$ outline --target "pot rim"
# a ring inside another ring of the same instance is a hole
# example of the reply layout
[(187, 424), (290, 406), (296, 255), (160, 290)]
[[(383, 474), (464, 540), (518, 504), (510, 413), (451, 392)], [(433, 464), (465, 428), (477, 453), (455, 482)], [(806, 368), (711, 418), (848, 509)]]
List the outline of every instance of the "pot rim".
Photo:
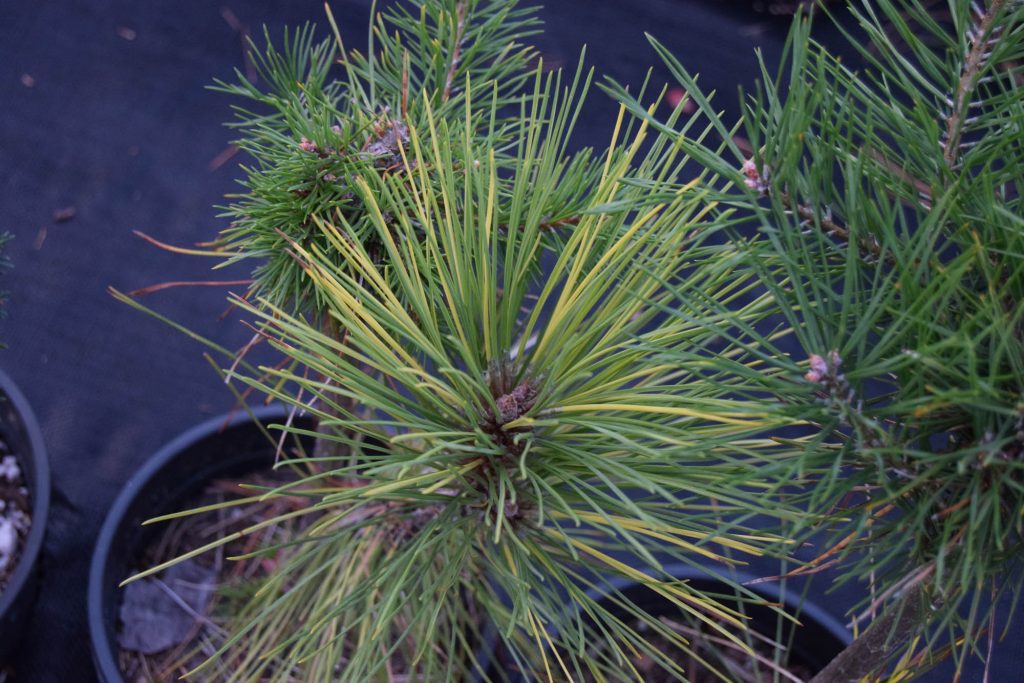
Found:
[(15, 602), (16, 598), (30, 581), (37, 567), (44, 543), (51, 491), (51, 476), (48, 458), (39, 425), (26, 398), (13, 380), (4, 371), (0, 369), (0, 395), (5, 395), (19, 417), (28, 442), (29, 453), (15, 453), (22, 459), (31, 459), (34, 470), (34, 485), (30, 487), (31, 501), (31, 526), (16, 567), (5, 590), (0, 595), (0, 615), (6, 614)]
[[(800, 592), (795, 590), (787, 591), (784, 596), (778, 584), (765, 582), (752, 586), (745, 585), (757, 579), (755, 575), (739, 569), (731, 569), (724, 572), (711, 567), (697, 567), (684, 563), (664, 564), (664, 573), (678, 579), (707, 580), (738, 584), (775, 602), (781, 602), (787, 611), (799, 617), (805, 615), (845, 646), (852, 642), (852, 635), (842, 622), (815, 602), (808, 599), (803, 599)], [(621, 591), (633, 586), (640, 586), (638, 581), (623, 577), (608, 578), (606, 584)], [(592, 587), (584, 592), (593, 600), (602, 600), (608, 592)], [(653, 572), (648, 570), (643, 573), (653, 576)]]

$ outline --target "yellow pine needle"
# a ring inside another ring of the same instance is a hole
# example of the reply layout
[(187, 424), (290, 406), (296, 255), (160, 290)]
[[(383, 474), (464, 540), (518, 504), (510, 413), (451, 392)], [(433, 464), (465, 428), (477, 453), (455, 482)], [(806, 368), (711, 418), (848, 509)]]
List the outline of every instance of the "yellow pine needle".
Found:
[[(336, 585), (346, 589), (359, 581), (367, 572), (369, 565), (379, 549), (383, 531), (380, 530), (364, 542), (359, 544), (349, 557), (353, 559), (356, 557), (360, 558), (358, 564), (347, 562), (344, 575), (339, 578)], [(337, 617), (327, 610), (328, 614), (319, 618), (317, 622), (313, 623), (310, 630), (314, 632), (326, 625)], [(351, 591), (345, 590), (341, 595), (337, 595), (335, 599), (330, 602), (337, 604)]]
[(360, 300), (338, 284), (334, 278), (324, 276), (323, 272), (316, 268), (311, 267), (307, 272), (314, 283), (324, 291), (329, 293), (353, 315), (345, 321), (357, 325), (367, 338), (382, 345), (392, 353), (400, 357), (403, 362), (409, 366), (420, 369), (419, 363), (388, 332), (376, 316), (369, 312)]
[(582, 400), (590, 396), (599, 395), (608, 391), (620, 389), (623, 386), (629, 386), (636, 380), (657, 376), (664, 372), (676, 369), (676, 365), (671, 365), (665, 364), (642, 369), (637, 371), (620, 377), (616, 377), (609, 381), (602, 384), (585, 388), (586, 389), (568, 397), (571, 400)]
[(421, 494), (428, 495), (433, 493), (480, 466), (483, 464), (483, 458), (478, 458), (460, 468), (453, 474), (444, 480), (440, 481), (421, 491)]
[[(640, 520), (614, 515), (601, 515), (591, 512), (577, 511), (576, 515), (581, 519), (589, 523), (597, 525), (608, 526), (609, 521), (614, 524), (626, 529), (670, 541), (682, 547), (691, 548), (701, 552), (708, 552), (684, 541), (674, 538), (674, 536), (680, 536), (698, 539), (707, 539), (709, 534), (668, 526), (653, 527)], [(732, 537), (713, 537), (712, 542), (750, 555), (761, 556), (762, 552), (759, 548), (736, 540)], [(568, 514), (554, 509), (550, 514), (554, 517), (560, 519), (569, 519)], [(760, 537), (746, 536), (754, 540), (766, 540), (771, 541), (780, 540), (770, 536)], [(711, 557), (719, 558), (716, 554)]]
[(529, 427), (535, 424), (535, 419), (526, 416), (524, 416), (506, 423), (501, 427), (505, 430), (511, 430), (525, 427)]
[[(491, 319), (492, 308), (495, 304), (495, 297), (492, 292), (494, 286), (491, 280), (491, 268), (481, 268), (483, 279), (483, 295), (481, 299), (481, 309), (483, 322), (484, 344), (488, 361), (492, 360), (496, 350), (492, 339), (491, 330), (492, 326)], [(489, 149), (489, 179), (487, 193), (487, 203), (484, 221), (487, 231), (487, 243), (491, 243), (496, 206), (496, 190), (497, 186), (496, 165), (494, 150)]]
[[(409, 192), (415, 203), (422, 227), (427, 233), (427, 245), (436, 244), (437, 231), (435, 222), (431, 217), (427, 204), (433, 205), (435, 196), (427, 179), (423, 175), (421, 190)], [(441, 260), (441, 255), (435, 247), (431, 249), (435, 269), (442, 277), (437, 278), (445, 294), (444, 300), (448, 303), (456, 333), (464, 347), (469, 345), (462, 325), (461, 317), (454, 308), (456, 301), (449, 285), (449, 279), (442, 275), (450, 271)], [(447, 192), (442, 192), (441, 196), (445, 209), (441, 218), (445, 231), (442, 236), (447, 240), (448, 254), (458, 253), (453, 246), (460, 244), (456, 238), (451, 216), (452, 212)], [(425, 110), (431, 134), (435, 164), (438, 172), (444, 181), (445, 164), (441, 162), (442, 157), (437, 146), (437, 134), (432, 112), (424, 93)], [(448, 259), (454, 273), (458, 291), (465, 291), (462, 275), (458, 259)], [(411, 142), (418, 158), (424, 158), (415, 129), (410, 129)], [(422, 277), (415, 280), (418, 293), (422, 293)], [(406, 168), (411, 168), (403, 147), (401, 151)], [(421, 175), (425, 174), (424, 164), (417, 164)], [(394, 244), (389, 231), (383, 236)], [(415, 259), (410, 258), (411, 262), (415, 263)]]
[[(544, 663), (545, 670), (551, 683), (554, 681), (548, 662), (547, 652), (549, 651), (553, 654), (566, 678), (565, 680), (572, 680), (572, 677), (547, 632), (541, 625), (531, 609), (527, 607), (527, 617), (536, 640)], [(541, 635), (548, 644), (548, 648), (544, 648), (540, 641)]]
[[(567, 249), (572, 248), (577, 254), (551, 315), (543, 336), (538, 342), (535, 352), (535, 357), (541, 357), (543, 351), (554, 336), (553, 332), (561, 329), (569, 298), (577, 289), (577, 281), (603, 225), (607, 220), (607, 216), (598, 216), (595, 220), (581, 221), (574, 232)], [(612, 156), (610, 150), (601, 180), (595, 192), (594, 202), (598, 203), (612, 199), (620, 179), (625, 175), (645, 136), (647, 125), (645, 120), (640, 126), (632, 144), (613, 169), (611, 165)], [(625, 109), (625, 105), (621, 105), (612, 140), (613, 147), (618, 137)]]
[[(414, 328), (415, 324), (409, 317), (405, 307), (399, 300), (379, 269), (363, 250), (341, 236), (336, 227), (330, 223), (313, 216), (313, 221), (327, 237), (332, 246), (340, 253), (345, 255), (346, 262), (355, 267), (357, 273), (368, 281), (379, 295), (384, 298), (382, 302), (391, 313), (408, 327)], [(360, 178), (358, 182), (366, 190), (366, 183)], [(380, 216), (380, 209), (376, 208), (375, 215)], [(317, 255), (322, 256), (318, 247)]]
[(158, 240), (139, 230), (133, 230), (134, 234), (149, 243), (159, 248), (175, 254), (209, 257), (224, 259), (226, 255), (233, 252), (228, 252), (221, 248), (217, 249), (194, 249), (176, 246)]
[(222, 537), (212, 542), (187, 552), (179, 556), (138, 573), (120, 582), (118, 587), (123, 587), (132, 582), (151, 576), (179, 563), (197, 556), (262, 529), (314, 511), (313, 508), (306, 509), (304, 508), (273, 517)]
[[(716, 422), (748, 426), (763, 426), (764, 423), (755, 420), (743, 419), (737, 414), (714, 414), (682, 407), (632, 404), (598, 403), (591, 403), (553, 407), (548, 410), (553, 413), (573, 412), (608, 411), (631, 411), (645, 413), (669, 414), (684, 417), (691, 417)], [(764, 417), (763, 413), (748, 413), (754, 417)]]
[(718, 624), (690, 605), (696, 605), (713, 614), (720, 619), (741, 628), (743, 624), (738, 618), (710, 600), (701, 600), (670, 584), (651, 577), (641, 571), (557, 530), (544, 528), (550, 535), (566, 542), (624, 575), (644, 585), (671, 600), (678, 600), (685, 609), (742, 647), (745, 652), (749, 652), (749, 647)]
[[(313, 272), (309, 272), (315, 283), (334, 294), (354, 316), (345, 319), (345, 323), (358, 327), (369, 342), (379, 345), (386, 354), (399, 356), (403, 364), (402, 372), (415, 374), (423, 379), (423, 386), (428, 386), (444, 401), (451, 405), (458, 405), (460, 401), (453, 392), (443, 385), (437, 375), (427, 371), (405, 350), (404, 346), (396, 341), (381, 324), (376, 316), (366, 311), (362, 303), (330, 278), (324, 278)], [(430, 345), (423, 339), (425, 347)], [(422, 337), (418, 334), (413, 337)]]
[[(354, 504), (335, 514), (328, 515), (323, 519), (313, 524), (306, 530), (305, 534), (310, 537), (318, 536), (333, 527), (340, 525), (345, 521), (344, 527), (353, 522), (348, 522), (346, 518), (353, 515), (357, 516), (356, 522), (361, 521), (371, 514), (366, 507)], [(360, 511), (364, 514), (361, 516), (357, 515)]]
[(518, 578), (518, 570), (511, 553), (511, 548), (509, 544), (503, 544), (502, 547), (503, 553), (508, 564), (510, 572), (514, 577)]
[[(448, 192), (440, 192), (443, 207), (442, 224), (451, 248), (461, 243), (455, 233), (454, 216), (460, 214), (451, 205), (451, 198)], [(430, 142), (435, 160), (440, 163), (444, 158), (440, 150), (436, 124), (426, 93), (424, 92), (425, 111), (431, 138)], [(461, 291), (465, 291), (465, 283), (459, 259), (451, 259), (457, 288)], [(437, 163), (437, 170), (440, 184), (447, 186), (449, 181), (447, 164)], [(457, 253), (453, 251), (449, 253)]]
[(419, 484), (428, 482), (440, 477), (444, 477), (449, 473), (446, 471), (432, 471), (417, 476), (377, 485), (365, 488), (354, 493), (359, 497), (373, 497), (398, 490), (410, 488)]
[[(651, 209), (643, 216), (636, 220), (634, 224), (610, 247), (605, 252), (587, 275), (574, 287), (575, 291), (571, 300), (566, 303), (570, 306), (581, 293), (586, 290), (593, 280), (599, 276), (602, 268), (618, 254), (626, 245), (630, 243), (634, 235), (650, 221), (662, 214), (667, 205), (659, 204)], [(678, 189), (677, 194), (682, 194), (689, 191), (698, 183), (699, 179), (694, 179)]]
[(604, 185), (605, 181), (608, 177), (613, 156), (612, 152), (617, 148), (617, 143), (626, 111), (626, 105), (623, 103), (620, 105), (615, 125), (613, 131), (601, 179), (599, 185)]
[(148, 519), (142, 522), (142, 526), (144, 526), (177, 519), (194, 515), (247, 504), (261, 502), (264, 498), (264, 494), (261, 495), (234, 499), (229, 501), (201, 506), (187, 510), (158, 516)]

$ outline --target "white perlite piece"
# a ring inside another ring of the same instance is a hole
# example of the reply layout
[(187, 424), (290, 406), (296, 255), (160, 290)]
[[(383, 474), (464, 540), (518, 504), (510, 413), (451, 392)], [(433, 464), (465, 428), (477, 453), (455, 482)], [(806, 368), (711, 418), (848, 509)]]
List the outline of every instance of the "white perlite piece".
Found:
[(0, 517), (0, 570), (6, 569), (14, 557), (17, 546), (18, 535), (17, 530), (13, 521), (6, 517)]
[(5, 455), (0, 461), (0, 476), (7, 481), (13, 483), (21, 477), (21, 470), (16, 457), (12, 455)]
[[(0, 499), (0, 572), (10, 569), (16, 563), (20, 539), (27, 535), (30, 525), (30, 517), (11, 499)], [(16, 484), (22, 480), (22, 471), (16, 455), (5, 455), (0, 460), (0, 481), (5, 481), (10, 484)], [(23, 486), (19, 486), (17, 492), (22, 496), (27, 496), (27, 489)]]

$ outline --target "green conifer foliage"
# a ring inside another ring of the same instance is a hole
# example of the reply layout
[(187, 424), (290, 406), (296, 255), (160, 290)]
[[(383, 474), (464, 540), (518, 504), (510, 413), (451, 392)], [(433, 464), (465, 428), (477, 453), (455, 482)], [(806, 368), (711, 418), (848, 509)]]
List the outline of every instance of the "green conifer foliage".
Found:
[[(329, 238), (317, 229), (316, 220), (345, 220), (355, 224), (355, 237), (366, 242), (373, 259), (384, 258), (383, 244), (376, 243), (369, 216), (357, 193), (358, 178), (371, 174), (386, 176), (400, 169), (411, 126), (428, 131), (426, 113), (468, 131), (472, 137), (492, 142), (501, 161), (514, 143), (510, 136), (541, 62), (535, 49), (520, 42), (540, 30), (532, 9), (518, 7), (514, 0), (448, 0), (390, 5), (371, 25), (369, 54), (347, 51), (329, 8), (327, 13), (335, 38), (318, 42), (313, 25), (286, 32), (280, 48), (266, 35), (266, 49), (254, 51), (255, 83), (239, 72), (236, 83), (219, 82), (214, 89), (241, 97), (246, 104), (236, 106), (237, 120), (231, 124), (242, 134), (236, 144), (250, 156), (243, 182), (244, 189), (224, 211), (232, 222), (215, 244), (228, 263), (244, 260), (253, 263), (254, 281), (250, 292), (289, 308), (317, 312), (322, 304), (292, 257), (291, 242), (328, 249)], [(553, 225), (575, 214), (574, 196), (553, 197), (546, 218)], [(576, 160), (574, 171), (584, 176), (595, 171), (585, 151)], [(477, 96), (469, 101), (466, 84), (472, 83)]]
[[(376, 25), (374, 58), (346, 55), (341, 81), (329, 74), (342, 39), (318, 45), (306, 28), (256, 58), (269, 92), (246, 83), (221, 88), (254, 99), (257, 111), (241, 113), (242, 146), (254, 159), (218, 253), (254, 264), (253, 288), (235, 301), (242, 316), (284, 359), (273, 367), (254, 367), (246, 358), (216, 347), (226, 381), (317, 417), (317, 452), (283, 450), (279, 466), (294, 471), (296, 480), (262, 495), (306, 502), (264, 523), (293, 531), (287, 541), (255, 552), (275, 555), (276, 567), (217, 636), (215, 655), (193, 674), (201, 680), (346, 681), (389, 680), (396, 668), (421, 680), (467, 680), (474, 675), (506, 678), (505, 665), (539, 680), (641, 680), (638, 659), (681, 677), (690, 645), (680, 632), (627, 599), (614, 579), (636, 580), (743, 652), (751, 652), (743, 614), (668, 574), (667, 563), (732, 567), (780, 542), (755, 528), (752, 517), (794, 513), (759, 494), (772, 486), (756, 479), (757, 465), (796, 454), (768, 436), (789, 419), (784, 410), (742, 398), (760, 389), (759, 359), (743, 346), (758, 323), (776, 309), (746, 262), (751, 245), (725, 240), (730, 222), (710, 200), (714, 171), (680, 187), (676, 181), (690, 160), (683, 147), (620, 114), (605, 152), (568, 154), (569, 139), (591, 79), (583, 67), (568, 75), (528, 65), (533, 53), (511, 43), (534, 28), (530, 14), (507, 2), (433, 1), (397, 6)], [(484, 631), (499, 642), (504, 663), (487, 672), (476, 659)], [(235, 539), (225, 535), (202, 549), (212, 551)], [(133, 581), (162, 571), (170, 562), (138, 574)], [(301, 435), (290, 420), (276, 430)]]
[[(784, 483), (779, 497), (808, 509), (791, 534), (815, 539), (816, 553), (795, 575), (832, 567), (838, 582), (860, 581), (866, 596), (854, 615), (863, 636), (817, 680), (857, 680), (892, 663), (905, 675), (922, 671), (944, 656), (980, 658), (1013, 615), (993, 611), (1002, 594), (1021, 592), (1024, 519), (1024, 216), (1020, 194), (1024, 181), (1024, 70), (1024, 4), (1010, 0), (943, 3), (944, 13), (931, 12), (917, 0), (852, 3), (858, 27), (850, 37), (865, 66), (854, 70), (812, 39), (807, 18), (796, 19), (778, 72), (764, 65), (762, 86), (746, 98), (740, 129), (753, 151), (744, 153), (685, 67), (656, 42), (655, 46), (721, 135), (718, 148), (664, 125), (662, 133), (733, 183), (719, 186), (716, 198), (750, 220), (771, 252), (757, 251), (756, 266), (799, 350), (761, 338), (756, 352), (765, 359), (765, 394), (786, 405), (796, 424), (813, 426), (801, 439), (804, 455), (768, 466), (764, 476)], [(642, 119), (649, 115), (620, 88), (612, 87)]]
[[(853, 70), (812, 39), (808, 19), (797, 16), (778, 69), (762, 65), (762, 84), (745, 98), (741, 122), (727, 123), (682, 64), (653, 42), (698, 109), (655, 118), (661, 96), (605, 85), (624, 105), (605, 152), (569, 154), (569, 140), (591, 81), (588, 71), (548, 72), (523, 40), (539, 30), (534, 15), (511, 0), (425, 0), (395, 5), (374, 20), (369, 55), (348, 52), (331, 17), (334, 39), (319, 44), (308, 26), (254, 58), (261, 80), (216, 86), (248, 100), (236, 124), (251, 161), (213, 255), (253, 265), (253, 285), (234, 301), (257, 337), (277, 349), (283, 362), (266, 368), (214, 346), (231, 387), (273, 399), (318, 418), (317, 452), (281, 450), (296, 479), (262, 496), (299, 498), (304, 504), (268, 522), (292, 531), (275, 552), (280, 562), (215, 643), (217, 653), (194, 675), (219, 680), (390, 680), (396, 667), (432, 682), (486, 674), (476, 657), (485, 632), (495, 632), (505, 660), (534, 680), (642, 680), (638, 657), (682, 679), (688, 644), (678, 631), (625, 598), (614, 579), (636, 579), (752, 657), (742, 615), (665, 573), (666, 562), (731, 566), (751, 555), (778, 555), (787, 578), (831, 570), (837, 582), (861, 581), (855, 643), (815, 680), (908, 679), (945, 657), (982, 656), (1008, 615), (993, 610), (1003, 592), (1020, 592), (1024, 495), (1024, 229), (1020, 192), (1024, 174), (1024, 4), (1011, 0), (949, 3), (948, 17), (931, 14), (920, 0), (880, 0), (858, 4), (854, 36), (865, 67)], [(283, 435), (303, 433), (288, 420)]]

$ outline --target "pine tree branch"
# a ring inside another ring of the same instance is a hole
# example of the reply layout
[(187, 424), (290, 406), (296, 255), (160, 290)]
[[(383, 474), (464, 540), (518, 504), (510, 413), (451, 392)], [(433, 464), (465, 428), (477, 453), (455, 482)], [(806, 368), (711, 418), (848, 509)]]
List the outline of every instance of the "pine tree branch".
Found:
[(993, 28), (992, 23), (1005, 4), (1005, 0), (992, 0), (988, 10), (979, 17), (968, 37), (971, 44), (962, 66), (960, 78), (952, 110), (946, 122), (947, 127), (943, 149), (943, 156), (947, 165), (952, 169), (956, 163), (965, 120), (964, 114), (969, 99), (973, 94), (979, 73), (984, 66), (990, 54), (987, 49), (993, 45), (989, 35)]
[[(746, 177), (744, 184), (748, 187), (757, 191), (763, 196), (774, 194), (778, 196), (787, 211), (796, 215), (802, 221), (818, 226), (828, 235), (837, 237), (848, 244), (852, 240), (849, 228), (833, 218), (829, 209), (824, 216), (819, 216), (813, 207), (797, 202), (786, 190), (774, 190), (767, 173), (758, 168), (752, 158), (748, 159), (743, 166), (742, 171)], [(881, 245), (875, 237), (870, 235), (857, 241), (862, 257), (873, 257), (877, 260), (881, 255)], [(889, 253), (888, 258), (893, 258)]]
[(457, 22), (455, 39), (450, 60), (445, 82), (442, 101), (446, 102), (450, 99), (453, 82), (459, 63), (461, 57), (463, 37), (465, 32), (467, 7), (465, 0), (457, 4), (456, 9), (456, 16)]
[(873, 675), (899, 647), (917, 632), (929, 620), (930, 604), (926, 594), (927, 582), (921, 581), (905, 589), (897, 601), (893, 604), (858, 637), (807, 683), (855, 683)]
[[(321, 419), (317, 423), (316, 429), (318, 436), (314, 444), (314, 459), (341, 458), (349, 451), (349, 447), (345, 444), (338, 442), (331, 437), (338, 433), (337, 425), (328, 423)], [(334, 399), (338, 407), (327, 401), (321, 401), (321, 411), (334, 420), (342, 420), (346, 417), (345, 413), (353, 413), (356, 403), (351, 396), (338, 396)], [(348, 345), (348, 334), (342, 330), (329, 315), (324, 315), (320, 324), (320, 330), (343, 345)], [(330, 382), (329, 378), (323, 376), (322, 380), (326, 386)], [(347, 436), (352, 436), (351, 430), (344, 430)]]
[[(851, 239), (851, 234), (848, 227), (828, 215), (819, 217), (812, 207), (798, 203), (787, 192), (778, 192), (779, 197), (786, 208), (795, 214), (803, 221), (819, 226), (827, 234), (838, 238), (848, 243)], [(881, 257), (882, 249), (877, 239), (871, 237), (859, 239), (857, 245), (861, 251), (862, 256), (871, 256), (877, 259)]]
[(578, 225), (581, 219), (580, 215), (552, 221), (547, 221), (543, 222), (538, 226), (541, 231), (552, 231), (567, 227), (574, 227)]

